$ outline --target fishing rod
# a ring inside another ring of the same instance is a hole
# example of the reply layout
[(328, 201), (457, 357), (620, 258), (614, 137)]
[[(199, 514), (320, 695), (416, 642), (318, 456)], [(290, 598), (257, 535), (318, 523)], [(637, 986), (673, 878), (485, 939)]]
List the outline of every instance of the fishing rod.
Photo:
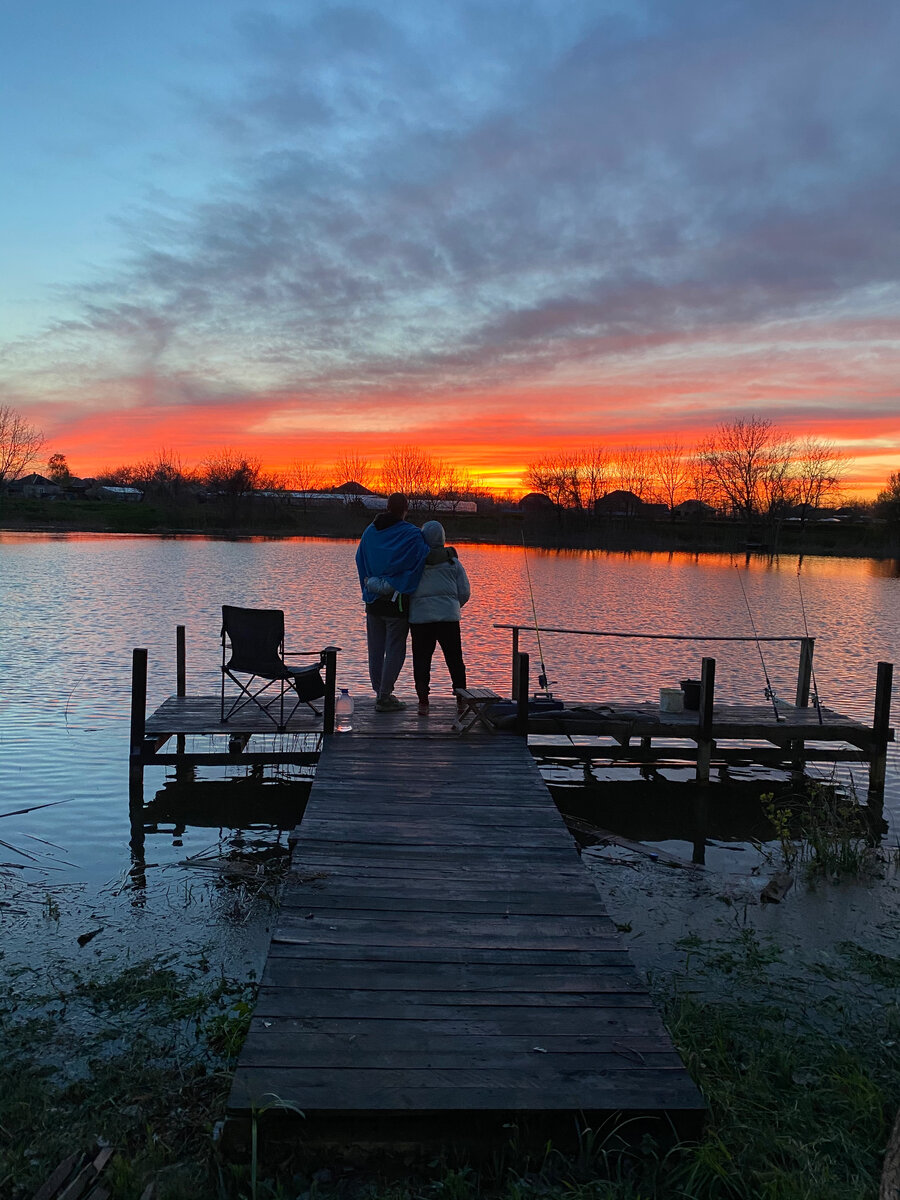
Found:
[(539, 687), (550, 697), (546, 668), (544, 662), (539, 628), (533, 592), (524, 533), (523, 531), (522, 539), (524, 560), (536, 635), (541, 671), (538, 677)]
[(735, 570), (737, 571), (740, 585), (757, 648), (766, 683), (765, 696), (771, 701), (776, 721), (780, 722), (782, 718), (778, 710), (775, 691), (771, 685), (759, 638), (739, 567), (735, 563)]
[[(807, 645), (811, 641), (808, 627), (807, 618), (801, 582), (801, 564), (802, 560), (798, 559), (798, 563), (796, 576), (805, 635), (807, 640)], [(820, 725), (824, 724), (818, 691), (814, 664), (810, 658), (810, 665), (812, 684), (812, 699), (817, 712), (818, 720)]]

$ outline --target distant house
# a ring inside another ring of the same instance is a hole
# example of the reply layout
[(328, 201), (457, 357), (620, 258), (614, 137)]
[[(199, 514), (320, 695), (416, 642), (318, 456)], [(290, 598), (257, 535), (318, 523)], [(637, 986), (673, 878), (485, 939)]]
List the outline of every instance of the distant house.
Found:
[(621, 489), (617, 489), (596, 500), (594, 504), (594, 513), (599, 516), (614, 517), (636, 517), (645, 507), (644, 502), (633, 492)]
[(135, 487), (103, 485), (96, 489), (99, 499), (130, 503), (140, 502), (143, 498), (143, 491)]
[(711, 518), (715, 515), (715, 508), (697, 499), (688, 499), (674, 506), (672, 511), (677, 520), (701, 520)]
[(348, 481), (333, 489), (337, 493), (355, 496), (374, 495), (375, 493), (361, 484), (355, 481)]
[(32, 473), (9, 483), (6, 489), (9, 496), (17, 496), (27, 499), (45, 499), (59, 497), (63, 491), (59, 485), (37, 473)]
[(666, 520), (671, 516), (671, 512), (669, 508), (665, 503), (657, 502), (643, 502), (638, 514), (642, 519), (649, 520)]
[(519, 500), (518, 505), (520, 509), (526, 512), (536, 512), (547, 511), (555, 507), (553, 501), (545, 494), (537, 492), (533, 492), (526, 495)]
[(86, 498), (89, 492), (97, 487), (95, 478), (81, 478), (70, 476), (65, 485), (64, 493), (67, 499), (77, 499), (82, 500)]

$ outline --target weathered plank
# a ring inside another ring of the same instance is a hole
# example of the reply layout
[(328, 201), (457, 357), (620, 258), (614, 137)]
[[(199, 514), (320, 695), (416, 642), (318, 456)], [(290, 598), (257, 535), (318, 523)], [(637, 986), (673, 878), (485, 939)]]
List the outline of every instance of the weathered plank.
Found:
[(422, 739), (411, 754), (409, 741), (389, 735), (330, 740), (325, 747), (303, 822), (292, 835), (293, 859), (249, 1034), (236, 1074), (228, 1111), (239, 1118), (269, 1095), (296, 1106), (311, 1120), (316, 1114), (456, 1111), (621, 1111), (700, 1113), (703, 1106), (579, 858), (524, 742), (512, 738)]

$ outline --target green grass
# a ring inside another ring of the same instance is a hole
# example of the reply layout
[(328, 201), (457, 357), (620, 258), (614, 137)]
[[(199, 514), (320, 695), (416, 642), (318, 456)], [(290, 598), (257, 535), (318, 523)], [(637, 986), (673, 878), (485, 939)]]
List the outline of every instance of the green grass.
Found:
[[(713, 941), (683, 938), (684, 968), (652, 983), (672, 1036), (709, 1106), (708, 1124), (698, 1144), (659, 1144), (612, 1119), (600, 1129), (580, 1128), (576, 1150), (565, 1153), (550, 1143), (529, 1150), (516, 1127), (488, 1159), (475, 1160), (451, 1149), (435, 1160), (327, 1160), (302, 1150), (274, 1168), (263, 1153), (255, 1169), (218, 1162), (212, 1128), (223, 1112), (233, 1064), (245, 1034), (252, 1005), (253, 988), (204, 975), (202, 963), (189, 971), (162, 957), (108, 975), (69, 974), (41, 993), (26, 991), (27, 974), (12, 981), (0, 1002), (0, 1196), (25, 1200), (62, 1158), (102, 1137), (119, 1151), (104, 1178), (114, 1200), (137, 1200), (150, 1180), (156, 1179), (158, 1200), (466, 1200), (719, 1200), (868, 1200), (875, 1197), (883, 1152), (900, 1097), (899, 960), (847, 941), (800, 961), (745, 926)], [(265, 1113), (260, 1115), (259, 1134), (263, 1146)]]

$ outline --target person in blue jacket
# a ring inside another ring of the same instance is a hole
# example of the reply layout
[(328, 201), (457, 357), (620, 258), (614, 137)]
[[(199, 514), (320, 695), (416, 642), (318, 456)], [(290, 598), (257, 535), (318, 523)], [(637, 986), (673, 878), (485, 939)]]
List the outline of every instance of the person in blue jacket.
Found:
[(376, 696), (375, 711), (389, 712), (403, 710), (407, 706), (392, 693), (405, 660), (409, 623), (409, 596), (418, 588), (429, 549), (419, 529), (407, 521), (408, 501), (403, 493), (393, 493), (388, 499), (386, 511), (380, 513), (364, 531), (356, 551), (356, 562), (365, 609), (370, 681)]

